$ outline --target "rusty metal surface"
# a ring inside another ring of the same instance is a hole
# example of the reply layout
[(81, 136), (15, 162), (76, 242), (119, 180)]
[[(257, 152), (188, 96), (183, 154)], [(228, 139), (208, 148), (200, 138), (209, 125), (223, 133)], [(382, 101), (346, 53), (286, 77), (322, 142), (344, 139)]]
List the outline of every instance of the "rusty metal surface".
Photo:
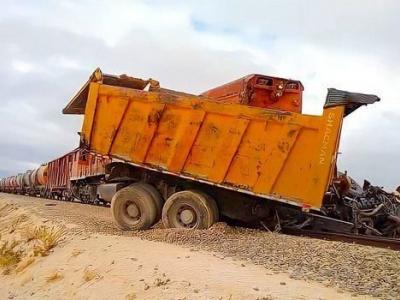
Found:
[(34, 170), (30, 173), (30, 184), (32, 187), (35, 186), (42, 186), (46, 185), (47, 181), (47, 164), (45, 165), (43, 165)]
[(288, 111), (301, 113), (302, 107), (302, 92), (304, 89), (300, 81), (292, 80), (276, 77), (256, 74), (252, 74), (204, 92), (201, 95), (215, 100), (220, 102), (229, 103), (235, 103), (258, 107)]
[(65, 155), (48, 163), (48, 175), (47, 188), (51, 190), (58, 189), (68, 189), (70, 186), (70, 172), (72, 163), (72, 159), (73, 153), (69, 153)]
[[(361, 234), (371, 235), (371, 234), (393, 238), (400, 238), (400, 202), (395, 194), (387, 192), (380, 187), (372, 185), (369, 181), (365, 180), (362, 189), (360, 185), (351, 180), (351, 187), (342, 191), (340, 187), (341, 182), (336, 179), (332, 183), (325, 196), (324, 203), (321, 211), (327, 216), (331, 218), (344, 220), (354, 224), (354, 232)], [(347, 177), (347, 175), (341, 175), (340, 177)]]
[(153, 79), (145, 80), (125, 75), (125, 74), (118, 76), (108, 74), (104, 74), (98, 67), (92, 74), (89, 79), (77, 93), (63, 110), (63, 114), (83, 114), (84, 112), (89, 91), (89, 86), (91, 82), (96, 82), (112, 86), (124, 87), (142, 90), (149, 86), (150, 89), (157, 89), (159, 86), (159, 82)]
[(326, 100), (324, 107), (332, 107), (342, 105), (346, 105), (345, 116), (349, 115), (351, 113), (360, 107), (366, 105), (372, 104), (381, 100), (379, 97), (375, 95), (356, 93), (329, 88)]
[(91, 153), (89, 153), (82, 149), (78, 148), (48, 163), (42, 171), (38, 170), (43, 173), (46, 172), (47, 180), (46, 186), (50, 189), (69, 189), (71, 186), (71, 180), (76, 180), (105, 174), (105, 165), (112, 161), (109, 158)]
[(82, 150), (78, 150), (73, 153), (70, 178), (72, 180), (76, 180), (84, 178), (88, 178), (105, 174), (105, 166), (110, 163), (111, 163), (111, 159), (105, 156), (97, 155), (93, 153), (87, 153)]
[(38, 185), (46, 185), (48, 178), (48, 174), (47, 176), (48, 171), (48, 167), (46, 163), (45, 165), (40, 166), (37, 170), (36, 180)]

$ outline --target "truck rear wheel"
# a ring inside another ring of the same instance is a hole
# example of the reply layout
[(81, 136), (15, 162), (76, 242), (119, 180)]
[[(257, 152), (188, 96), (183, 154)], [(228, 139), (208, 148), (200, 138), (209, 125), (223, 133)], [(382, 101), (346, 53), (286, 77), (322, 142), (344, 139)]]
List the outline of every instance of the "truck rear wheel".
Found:
[(138, 230), (147, 229), (153, 225), (156, 219), (157, 213), (156, 201), (150, 192), (140, 184), (133, 184), (118, 191), (113, 197), (111, 203), (111, 209), (113, 218), (117, 226), (123, 230)]
[(161, 195), (155, 187), (150, 184), (146, 183), (134, 183), (136, 184), (132, 184), (132, 186), (139, 186), (144, 189), (151, 194), (155, 204), (157, 213), (156, 214), (156, 218), (154, 222), (155, 223), (159, 221), (161, 217), (163, 205), (164, 205), (164, 201)]
[(192, 190), (178, 192), (169, 197), (165, 203), (162, 212), (162, 222), (166, 228), (177, 228), (200, 229), (206, 229), (212, 226), (218, 219), (219, 215), (217, 206), (215, 200), (203, 192)]

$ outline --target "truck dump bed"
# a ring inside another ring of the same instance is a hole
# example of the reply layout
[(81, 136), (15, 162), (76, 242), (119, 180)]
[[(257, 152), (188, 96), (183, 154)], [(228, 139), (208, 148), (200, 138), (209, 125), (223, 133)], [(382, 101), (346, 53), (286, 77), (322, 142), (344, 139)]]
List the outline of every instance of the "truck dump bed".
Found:
[[(343, 117), (361, 105), (372, 103), (380, 99), (375, 96), (354, 94), (331, 89), (322, 116), (315, 116), (264, 109), (237, 104), (229, 104), (213, 101), (203, 97), (199, 97), (165, 91), (152, 81), (141, 81), (139, 87), (134, 86), (139, 79), (131, 78), (131, 84), (125, 75), (123, 81), (118, 81), (116, 76), (102, 74), (99, 68), (63, 111), (65, 113), (84, 113), (84, 120), (81, 134), (81, 145), (91, 151), (123, 160), (134, 165), (159, 171), (265, 198), (317, 209), (321, 207), (323, 197), (332, 178), (335, 166)], [(144, 91), (144, 82), (150, 84), (150, 91)]]

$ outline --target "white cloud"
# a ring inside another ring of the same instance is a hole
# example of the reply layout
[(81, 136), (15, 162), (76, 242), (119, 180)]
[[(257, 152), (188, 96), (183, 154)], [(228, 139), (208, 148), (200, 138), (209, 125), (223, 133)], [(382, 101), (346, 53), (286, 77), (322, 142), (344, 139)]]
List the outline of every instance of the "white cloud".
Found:
[(24, 73), (28, 73), (34, 70), (35, 68), (34, 64), (31, 63), (18, 60), (13, 60), (11, 63), (13, 69), (17, 71), (17, 72)]
[(56, 65), (61, 68), (64, 69), (71, 69), (75, 70), (84, 69), (84, 68), (79, 62), (74, 59), (72, 59), (63, 55), (56, 54), (58, 55), (51, 56), (48, 60), (48, 64), (52, 65)]

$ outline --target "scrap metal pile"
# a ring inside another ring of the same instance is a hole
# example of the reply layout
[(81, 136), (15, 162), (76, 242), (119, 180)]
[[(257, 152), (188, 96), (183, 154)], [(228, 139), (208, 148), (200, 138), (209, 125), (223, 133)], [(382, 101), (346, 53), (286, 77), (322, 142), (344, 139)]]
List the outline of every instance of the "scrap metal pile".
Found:
[(366, 179), (362, 188), (351, 178), (347, 187), (343, 188), (346, 175), (341, 175), (332, 185), (325, 198), (325, 204), (322, 209), (327, 215), (345, 221), (353, 223), (355, 233), (382, 236), (396, 238), (400, 237), (400, 199), (393, 193), (389, 193), (385, 191), (380, 187), (371, 185)]

